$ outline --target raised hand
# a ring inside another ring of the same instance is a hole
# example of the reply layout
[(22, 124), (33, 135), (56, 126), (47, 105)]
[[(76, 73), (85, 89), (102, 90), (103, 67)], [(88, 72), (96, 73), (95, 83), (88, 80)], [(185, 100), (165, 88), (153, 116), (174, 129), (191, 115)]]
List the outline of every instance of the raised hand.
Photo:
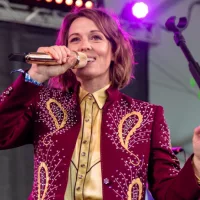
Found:
[(57, 61), (58, 65), (45, 65), (33, 64), (28, 72), (31, 77), (31, 78), (40, 83), (42, 83), (49, 79), (49, 78), (60, 75), (64, 73), (76, 63), (76, 58), (66, 46), (58, 46), (54, 45), (56, 46), (46, 47), (41, 47), (36, 51), (38, 52), (47, 53), (49, 54)]

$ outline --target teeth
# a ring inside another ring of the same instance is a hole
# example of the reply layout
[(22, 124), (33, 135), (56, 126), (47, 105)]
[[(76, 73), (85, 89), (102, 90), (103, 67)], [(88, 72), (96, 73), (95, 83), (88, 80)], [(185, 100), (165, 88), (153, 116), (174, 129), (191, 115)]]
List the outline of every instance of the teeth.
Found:
[(93, 62), (97, 59), (93, 58), (87, 58), (87, 61), (89, 62)]

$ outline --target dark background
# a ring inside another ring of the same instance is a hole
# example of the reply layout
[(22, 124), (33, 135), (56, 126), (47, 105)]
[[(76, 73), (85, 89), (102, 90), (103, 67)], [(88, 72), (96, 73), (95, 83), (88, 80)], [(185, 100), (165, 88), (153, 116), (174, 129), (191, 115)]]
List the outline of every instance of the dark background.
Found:
[[(53, 29), (39, 27), (0, 21), (0, 93), (4, 90), (15, 80), (18, 75), (17, 72), (10, 74), (11, 70), (30, 67), (30, 65), (24, 64), (17, 62), (10, 62), (8, 58), (9, 53), (27, 52), (36, 51), (41, 46), (49, 46), (54, 45), (57, 34), (57, 30)], [(22, 200), (26, 199), (31, 191), (33, 178), (33, 149), (32, 145), (28, 145), (10, 150), (0, 150), (0, 200)], [(135, 79), (125, 88), (121, 91), (134, 98), (148, 101), (148, 43), (138, 41), (133, 43), (136, 63), (134, 71), (135, 71)]]

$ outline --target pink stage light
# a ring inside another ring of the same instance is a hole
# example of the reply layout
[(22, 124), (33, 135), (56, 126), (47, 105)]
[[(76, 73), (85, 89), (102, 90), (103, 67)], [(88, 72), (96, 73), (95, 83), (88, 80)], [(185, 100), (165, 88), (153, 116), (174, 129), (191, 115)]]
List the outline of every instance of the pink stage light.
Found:
[(132, 13), (135, 17), (139, 18), (143, 18), (147, 16), (148, 12), (149, 12), (147, 4), (146, 4), (143, 2), (136, 2), (132, 7)]

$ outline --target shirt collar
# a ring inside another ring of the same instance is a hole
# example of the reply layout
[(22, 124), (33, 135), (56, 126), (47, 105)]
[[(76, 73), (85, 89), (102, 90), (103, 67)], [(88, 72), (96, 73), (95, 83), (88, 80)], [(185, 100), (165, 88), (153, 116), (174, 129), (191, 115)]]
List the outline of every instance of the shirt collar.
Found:
[[(92, 95), (94, 98), (99, 108), (102, 109), (105, 103), (107, 96), (106, 91), (110, 86), (110, 82), (109, 84), (99, 90), (94, 92), (93, 94), (92, 92)], [(80, 88), (79, 93), (79, 97), (80, 103), (82, 102), (85, 97), (89, 95), (89, 92), (88, 92), (81, 87)]]
[(82, 102), (85, 97), (90, 93), (88, 92), (81, 87), (80, 86), (79, 94), (79, 98), (80, 104)]

